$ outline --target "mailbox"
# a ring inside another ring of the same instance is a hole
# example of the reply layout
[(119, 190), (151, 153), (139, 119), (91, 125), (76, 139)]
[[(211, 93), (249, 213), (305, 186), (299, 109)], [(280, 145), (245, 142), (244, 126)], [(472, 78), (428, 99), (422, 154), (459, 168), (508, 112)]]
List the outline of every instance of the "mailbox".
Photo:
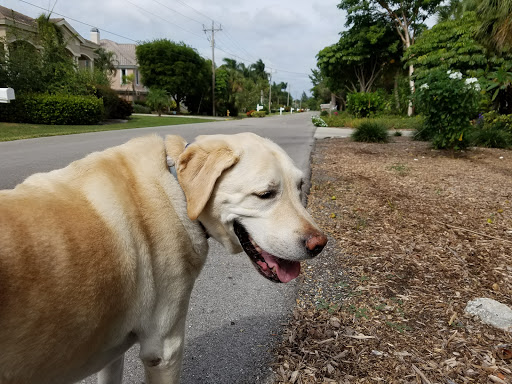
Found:
[(10, 101), (15, 99), (15, 94), (14, 89), (10, 88), (0, 88), (0, 103), (9, 103)]

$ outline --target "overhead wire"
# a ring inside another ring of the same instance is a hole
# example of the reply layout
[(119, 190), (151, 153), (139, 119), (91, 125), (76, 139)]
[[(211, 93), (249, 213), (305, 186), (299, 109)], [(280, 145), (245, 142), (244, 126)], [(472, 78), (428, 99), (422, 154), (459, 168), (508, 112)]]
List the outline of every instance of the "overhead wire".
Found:
[[(142, 42), (131, 38), (85, 22), (57, 12), (52, 9), (51, 13), (60, 16), (86, 26), (93, 28), (97, 28), (101, 31), (138, 44)], [(204, 36), (202, 36), (186, 29), (166, 19), (147, 10), (128, 0), (126, 1), (143, 11), (147, 13), (179, 28), (199, 38), (204, 39)], [(219, 50), (246, 63), (253, 64), (258, 60), (250, 60), (235, 54), (219, 46), (216, 46)], [(305, 76), (311, 75), (307, 73), (291, 71), (273, 67), (269, 67), (269, 69), (294, 75)], [(17, 0), (21, 2), (42, 10), (47, 12), (47, 9), (32, 3), (26, 0)], [(176, 0), (180, 3), (187, 6), (203, 16), (213, 21), (213, 20), (182, 1)], [(199, 21), (195, 20), (194, 21), (199, 23)], [(158, 1), (152, 0), (158, 3)]]
[[(96, 26), (70, 17), (54, 11), (52, 11), (52, 14), (54, 14), (87, 26), (93, 28), (97, 28), (102, 31), (109, 34), (137, 43), (141, 43), (140, 42), (139, 40), (135, 40), (129, 37), (124, 36), (107, 30), (103, 28), (100, 28)], [(49, 11), (47, 9), (34, 4), (29, 2), (25, 0), (17, 0), (19, 1), (45, 11)]]

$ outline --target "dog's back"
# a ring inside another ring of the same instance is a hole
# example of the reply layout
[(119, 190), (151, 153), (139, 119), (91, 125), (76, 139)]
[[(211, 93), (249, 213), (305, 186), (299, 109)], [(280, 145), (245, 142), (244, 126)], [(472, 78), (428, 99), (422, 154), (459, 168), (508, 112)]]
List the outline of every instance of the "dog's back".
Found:
[[(149, 235), (136, 225), (144, 220), (140, 216), (140, 184), (135, 176), (130, 156), (151, 156), (152, 153), (136, 152), (118, 147), (104, 152), (93, 154), (60, 170), (34, 175), (12, 190), (0, 191), (0, 350), (0, 383), (53, 383), (54, 372), (67, 373), (79, 372), (82, 364), (90, 359), (113, 334), (122, 337), (125, 330), (113, 330), (117, 324), (116, 317), (122, 317), (128, 309), (129, 299), (135, 292), (127, 291), (127, 287), (135, 287), (135, 265), (131, 265), (130, 251), (137, 252), (133, 237)], [(149, 152), (153, 143), (163, 164), (164, 159), (162, 140), (156, 137), (146, 137), (137, 146), (146, 146)]]

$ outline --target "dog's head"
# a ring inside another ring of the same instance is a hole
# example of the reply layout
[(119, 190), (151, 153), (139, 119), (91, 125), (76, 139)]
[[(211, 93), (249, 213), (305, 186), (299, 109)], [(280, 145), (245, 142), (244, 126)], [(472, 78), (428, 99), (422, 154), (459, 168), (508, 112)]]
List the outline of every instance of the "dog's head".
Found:
[(193, 220), (198, 219), (205, 227), (210, 235), (222, 244), (232, 253), (245, 251), (259, 272), (268, 279), (277, 282), (288, 282), (300, 274), (300, 261), (314, 257), (319, 254), (328, 241), (303, 207), (301, 200), (302, 173), (283, 150), (273, 142), (250, 133), (242, 133), (234, 135), (222, 135), (200, 136), (179, 155), (177, 162), (177, 175), (186, 197), (188, 215)]

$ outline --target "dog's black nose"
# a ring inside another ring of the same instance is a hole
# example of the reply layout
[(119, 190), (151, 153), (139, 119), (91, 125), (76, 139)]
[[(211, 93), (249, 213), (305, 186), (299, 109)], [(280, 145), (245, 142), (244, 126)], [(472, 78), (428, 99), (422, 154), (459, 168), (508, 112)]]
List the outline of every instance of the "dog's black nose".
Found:
[(328, 240), (326, 236), (321, 233), (316, 233), (312, 235), (305, 241), (305, 245), (310, 257), (316, 257), (323, 249), (327, 243)]

